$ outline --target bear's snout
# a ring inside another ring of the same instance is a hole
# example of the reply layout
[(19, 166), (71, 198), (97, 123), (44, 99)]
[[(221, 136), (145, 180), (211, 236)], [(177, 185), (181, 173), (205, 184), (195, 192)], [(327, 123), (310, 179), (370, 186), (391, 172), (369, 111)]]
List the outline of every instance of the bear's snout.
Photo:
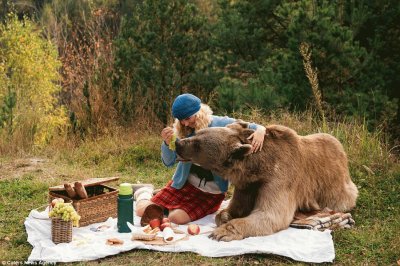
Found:
[(176, 139), (175, 143), (177, 158), (176, 160), (179, 161), (188, 161), (188, 159), (184, 158), (183, 154), (184, 146), (184, 141)]
[(181, 141), (177, 139), (175, 142), (175, 146), (176, 150), (175, 150), (178, 156), (179, 155), (180, 157), (180, 153), (182, 152), (182, 146)]

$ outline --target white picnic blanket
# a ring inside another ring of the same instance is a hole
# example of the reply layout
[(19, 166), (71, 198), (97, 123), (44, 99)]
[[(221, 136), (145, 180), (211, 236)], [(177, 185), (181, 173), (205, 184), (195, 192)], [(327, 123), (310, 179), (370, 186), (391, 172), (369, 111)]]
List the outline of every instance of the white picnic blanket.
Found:
[[(73, 229), (73, 240), (69, 243), (54, 244), (51, 239), (51, 222), (48, 218), (48, 210), (41, 212), (33, 209), (25, 221), (25, 225), (28, 237), (28, 242), (34, 247), (28, 259), (29, 262), (39, 261), (44, 262), (69, 262), (93, 260), (135, 249), (143, 249), (170, 252), (192, 252), (209, 257), (219, 257), (239, 255), (248, 253), (271, 254), (285, 256), (298, 261), (317, 263), (326, 262), (332, 262), (335, 257), (334, 247), (330, 229), (323, 232), (311, 230), (289, 228), (269, 236), (259, 237), (250, 237), (239, 241), (221, 242), (209, 239), (208, 236), (215, 226), (214, 220), (215, 214), (207, 216), (194, 222), (200, 226), (201, 234), (196, 236), (190, 236), (188, 240), (181, 240), (169, 245), (151, 245), (138, 241), (131, 241), (131, 233), (118, 233), (116, 227), (117, 219), (109, 218), (106, 222)], [(107, 238), (118, 238), (124, 241), (124, 245), (106, 245)], [(99, 232), (91, 231), (104, 223), (110, 226), (107, 230)], [(140, 217), (134, 217), (134, 225), (140, 228)], [(179, 225), (178, 230), (186, 232), (188, 225)]]

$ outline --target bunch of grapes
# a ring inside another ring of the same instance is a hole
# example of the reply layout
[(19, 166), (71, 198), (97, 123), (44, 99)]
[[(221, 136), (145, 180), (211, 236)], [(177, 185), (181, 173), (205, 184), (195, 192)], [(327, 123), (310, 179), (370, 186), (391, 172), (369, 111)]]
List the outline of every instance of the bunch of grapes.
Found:
[(52, 218), (59, 218), (65, 221), (72, 221), (74, 227), (79, 225), (80, 216), (77, 213), (73, 207), (71, 203), (58, 202), (49, 213), (49, 217)]
[(169, 149), (173, 151), (175, 151), (176, 147), (175, 140), (176, 142), (177, 137), (176, 133), (174, 133), (171, 140), (169, 144)]

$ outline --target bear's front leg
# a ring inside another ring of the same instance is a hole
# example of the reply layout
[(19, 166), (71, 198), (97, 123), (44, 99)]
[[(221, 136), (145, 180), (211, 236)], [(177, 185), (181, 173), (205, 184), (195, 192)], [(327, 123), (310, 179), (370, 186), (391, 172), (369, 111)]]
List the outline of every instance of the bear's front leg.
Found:
[(226, 223), (232, 219), (232, 217), (229, 212), (228, 209), (223, 209), (216, 215), (215, 220), (216, 225), (219, 226)]
[(282, 194), (273, 200), (269, 200), (255, 208), (250, 215), (246, 216), (247, 217), (233, 219), (215, 229), (209, 237), (218, 241), (226, 241), (239, 240), (247, 237), (256, 236), (266, 236), (287, 228), (292, 220), (296, 209), (296, 205), (284, 200), (286, 195)]
[(260, 182), (256, 182), (254, 183), (250, 183), (241, 188), (235, 187), (232, 198), (229, 203), (228, 208), (224, 209), (217, 214), (215, 218), (216, 225), (219, 226), (235, 218), (239, 218), (244, 217), (248, 215), (253, 211), (255, 202), (258, 195), (258, 192), (260, 188)]

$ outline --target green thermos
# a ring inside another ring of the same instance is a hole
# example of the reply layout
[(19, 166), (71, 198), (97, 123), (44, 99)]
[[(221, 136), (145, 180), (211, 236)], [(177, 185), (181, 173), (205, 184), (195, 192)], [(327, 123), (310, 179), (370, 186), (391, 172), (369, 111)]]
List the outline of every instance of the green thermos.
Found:
[(133, 218), (134, 220), (133, 211), (133, 194), (132, 185), (129, 183), (123, 183), (119, 185), (118, 204), (117, 218), (118, 220), (117, 222), (118, 232), (123, 233), (131, 232), (130, 228), (128, 227), (127, 222), (134, 223)]

